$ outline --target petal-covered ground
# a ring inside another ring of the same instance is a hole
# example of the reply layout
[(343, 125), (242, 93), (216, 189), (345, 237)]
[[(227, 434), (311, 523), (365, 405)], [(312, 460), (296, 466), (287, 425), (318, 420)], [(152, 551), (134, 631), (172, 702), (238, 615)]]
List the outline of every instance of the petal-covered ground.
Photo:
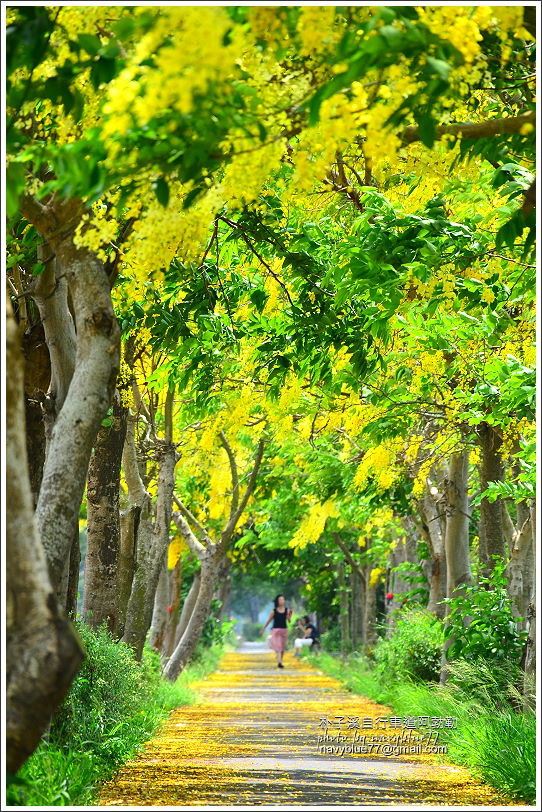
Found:
[(106, 806), (305, 805), (365, 806), (369, 805), (506, 806), (516, 805), (474, 779), (466, 769), (446, 763), (440, 732), (445, 725), (453, 726), (453, 720), (419, 717), (397, 718), (389, 708), (343, 690), (341, 684), (287, 653), (283, 671), (276, 667), (275, 655), (257, 642), (224, 656), (216, 673), (194, 686), (202, 694), (200, 703), (175, 710), (138, 758), (124, 765), (116, 777), (104, 786), (99, 803)]

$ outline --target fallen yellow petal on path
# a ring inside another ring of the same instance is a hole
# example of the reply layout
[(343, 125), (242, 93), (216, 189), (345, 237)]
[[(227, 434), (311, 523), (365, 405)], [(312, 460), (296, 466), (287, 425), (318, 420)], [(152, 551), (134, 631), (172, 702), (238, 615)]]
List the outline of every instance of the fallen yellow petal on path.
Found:
[(277, 669), (274, 655), (262, 643), (246, 644), (237, 652), (225, 653), (216, 672), (193, 686), (201, 697), (197, 704), (175, 709), (137, 758), (125, 764), (114, 779), (104, 785), (99, 802), (103, 806), (308, 805), (366, 805), (503, 806), (517, 806), (475, 778), (464, 768), (446, 763), (436, 730), (405, 729), (390, 708), (347, 692), (339, 682), (287, 653), (283, 670)]

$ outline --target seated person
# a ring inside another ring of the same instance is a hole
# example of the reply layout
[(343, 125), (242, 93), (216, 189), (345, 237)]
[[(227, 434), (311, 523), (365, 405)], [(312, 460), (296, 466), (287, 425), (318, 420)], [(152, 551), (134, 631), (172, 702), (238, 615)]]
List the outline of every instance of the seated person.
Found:
[(294, 656), (299, 657), (301, 656), (301, 649), (305, 646), (312, 646), (318, 639), (318, 630), (315, 625), (310, 622), (310, 617), (306, 614), (301, 621), (299, 619), (297, 624), (304, 633), (304, 637), (295, 639), (295, 651)]

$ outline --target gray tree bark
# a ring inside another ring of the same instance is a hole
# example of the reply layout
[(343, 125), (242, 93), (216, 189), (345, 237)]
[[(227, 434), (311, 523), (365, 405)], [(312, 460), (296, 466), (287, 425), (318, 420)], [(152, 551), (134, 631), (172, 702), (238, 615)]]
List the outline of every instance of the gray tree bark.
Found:
[[(343, 553), (352, 570), (353, 575), (355, 575), (357, 585), (357, 593), (352, 592), (352, 609), (350, 613), (351, 635), (352, 642), (355, 643), (356, 638), (352, 630), (356, 628), (357, 638), (363, 646), (366, 642), (365, 637), (366, 629), (365, 618), (366, 584), (367, 578), (365, 569), (355, 558), (352, 552), (339, 533), (333, 533), (333, 538), (336, 544)], [(352, 623), (352, 613), (356, 612), (356, 617), (355, 624)]]
[(447, 563), (447, 597), (452, 597), (460, 591), (462, 587), (470, 583), (472, 579), (469, 550), (468, 462), (470, 453), (466, 450), (452, 455), (449, 463), (448, 476), (446, 483), (446, 520), (445, 547)]
[(215, 597), (220, 601), (220, 606), (218, 610), (218, 618), (221, 622), (225, 617), (229, 610), (228, 607), (231, 588), (231, 568), (229, 558), (225, 555), (222, 560), (221, 564), (221, 568), (218, 574), (218, 584)]
[[(160, 566), (169, 543), (169, 530), (171, 519), (171, 506), (174, 484), (174, 470), (178, 457), (173, 444), (162, 440), (156, 451), (159, 464), (155, 521), (152, 521), (151, 505), (138, 473), (135, 478), (139, 479), (138, 491), (142, 494), (141, 501), (141, 512), (138, 529), (136, 563), (131, 592), (127, 610), (123, 640), (133, 648), (136, 658), (141, 659), (145, 639), (151, 623), (156, 589), (160, 572)], [(126, 477), (128, 483), (128, 473), (125, 467)], [(132, 467), (132, 476), (136, 471)]]
[[(515, 617), (521, 617), (525, 618), (533, 592), (534, 582), (534, 548), (530, 513), (526, 516), (521, 527), (514, 532), (513, 543), (507, 567), (507, 590), (512, 602), (512, 610)], [(520, 624), (520, 628), (525, 628), (526, 621)]]
[(124, 634), (127, 608), (132, 588), (135, 565), (137, 529), (141, 512), (141, 508), (135, 505), (131, 505), (119, 512), (120, 544), (118, 567), (118, 634), (121, 639)]
[(67, 278), (75, 315), (76, 343), (75, 370), (63, 404), (51, 432), (36, 512), (38, 529), (47, 557), (52, 583), (56, 589), (61, 580), (73, 540), (91, 452), (99, 427), (111, 400), (119, 364), (120, 333), (112, 308), (109, 283), (103, 264), (92, 252), (74, 245), (73, 234), (82, 214), (82, 207), (75, 201), (51, 200), (46, 206), (30, 197), (23, 197), (22, 212), (53, 250)]
[(64, 273), (51, 245), (46, 243), (38, 249), (38, 258), (45, 266), (43, 272), (35, 279), (33, 287), (33, 297), (39, 311), (44, 330), (47, 347), (49, 352), (51, 373), (45, 408), (45, 423), (47, 443), (50, 442), (54, 423), (65, 401), (74, 372), (76, 355), (76, 332), (74, 322), (68, 304), (68, 278)]
[(174, 642), (174, 647), (177, 647), (185, 632), (190, 618), (194, 610), (198, 598), (201, 573), (199, 569), (194, 575), (192, 583), (185, 600), (183, 606), (176, 630)]
[(347, 583), (346, 572), (344, 561), (340, 561), (337, 565), (337, 585), (339, 596), (339, 615), (340, 643), (341, 653), (343, 656), (351, 651), (351, 642), (349, 622), (349, 591)]
[[(447, 573), (445, 543), (445, 512), (442, 506), (431, 493), (428, 486), (420, 502), (420, 511), (423, 517), (427, 531), (425, 536), (429, 546), (431, 555), (431, 567), (429, 575), (429, 587), (430, 591), (427, 610), (441, 619), (445, 616), (444, 605), (440, 603), (446, 596)], [(441, 498), (439, 493), (436, 498)]]
[(126, 432), (126, 410), (116, 392), (114, 399), (110, 425), (100, 426), (89, 466), (87, 484), (87, 551), (85, 563), (85, 582), (83, 614), (87, 623), (95, 628), (105, 623), (112, 634), (118, 636), (119, 610), (119, 595), (118, 584), (120, 549), (120, 526), (119, 497), (121, 462)]
[(351, 593), (352, 597), (351, 606), (351, 637), (354, 649), (356, 650), (364, 645), (364, 639), (363, 635), (364, 629), (363, 625), (364, 617), (364, 603), (365, 593), (364, 582), (356, 570), (352, 570), (350, 582), (351, 582)]
[(164, 677), (173, 682), (189, 661), (199, 641), (206, 621), (209, 616), (211, 604), (215, 589), (222, 556), (222, 551), (217, 546), (212, 546), (200, 552), (201, 567), (199, 573), (199, 586), (193, 609), (188, 621), (184, 632), (163, 671)]
[(157, 651), (161, 653), (163, 648), (168, 618), (168, 609), (170, 598), (170, 586), (167, 567), (167, 550), (160, 568), (158, 582), (155, 595), (153, 611), (149, 637), (149, 645)]
[[(445, 547), (447, 566), (447, 597), (451, 598), (460, 593), (472, 579), (469, 551), (469, 532), (468, 471), (469, 453), (467, 449), (453, 454), (450, 459), (447, 479), (445, 483), (446, 509), (446, 520)], [(445, 682), (447, 677), (446, 660), (446, 651), (453, 642), (453, 638), (448, 638), (443, 647), (441, 667), (441, 683)]]
[(66, 598), (66, 611), (69, 617), (75, 619), (77, 613), (79, 580), (81, 555), (79, 532), (78, 525), (75, 529), (69, 559)]
[(23, 360), (12, 310), (8, 300), (6, 323), (6, 360), (9, 371), (6, 381), (6, 497), (9, 508), (6, 518), (7, 564), (6, 597), (6, 726), (7, 772), (14, 774), (35, 749), (54, 712), (62, 701), (83, 658), (83, 649), (74, 628), (58, 605), (50, 579), (46, 559), (34, 518), (26, 453), (23, 382)]

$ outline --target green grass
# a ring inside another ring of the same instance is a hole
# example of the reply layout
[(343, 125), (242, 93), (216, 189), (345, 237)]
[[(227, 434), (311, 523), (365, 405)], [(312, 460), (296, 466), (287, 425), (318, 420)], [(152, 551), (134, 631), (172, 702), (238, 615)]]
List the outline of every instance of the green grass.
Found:
[(374, 701), (388, 705), (399, 716), (457, 717), (457, 728), (442, 731), (441, 742), (448, 745), (447, 761), (471, 768), (472, 772), (515, 801), (534, 805), (536, 798), (536, 719), (534, 711), (516, 712), (510, 702), (503, 701), (502, 692), (494, 694), (494, 702), (488, 701), (488, 695), (470, 697), (455, 686), (443, 686), (433, 683), (425, 684), (404, 679), (399, 682), (387, 681), (384, 685), (363, 655), (355, 654), (342, 659), (324, 652), (317, 654), (308, 654), (307, 658), (315, 667), (338, 680), (354, 693), (366, 696)]
[(21, 768), (14, 779), (8, 780), (7, 803), (14, 806), (83, 806), (96, 805), (102, 783), (112, 776), (122, 764), (136, 754), (174, 708), (194, 703), (199, 697), (190, 685), (214, 671), (225, 649), (223, 645), (199, 649), (197, 658), (180, 674), (175, 684), (164, 680), (159, 675), (158, 657), (150, 650), (146, 650), (143, 665), (139, 666), (130, 660), (131, 655), (120, 644), (112, 642), (103, 631), (96, 635), (85, 628), (84, 632), (88, 659), (78, 675), (48, 736)]

